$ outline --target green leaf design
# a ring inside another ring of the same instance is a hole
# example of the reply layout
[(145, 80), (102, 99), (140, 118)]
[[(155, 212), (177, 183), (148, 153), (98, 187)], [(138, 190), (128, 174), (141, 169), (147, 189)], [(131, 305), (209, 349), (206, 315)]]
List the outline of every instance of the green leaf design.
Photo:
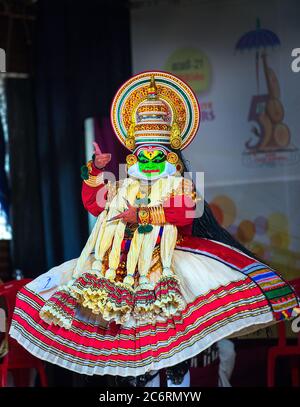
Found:
[(81, 178), (85, 180), (87, 180), (89, 177), (89, 171), (87, 166), (85, 165), (84, 164), (81, 168)]
[(153, 226), (149, 224), (145, 225), (140, 225), (138, 228), (138, 232), (143, 234), (151, 232), (153, 230)]

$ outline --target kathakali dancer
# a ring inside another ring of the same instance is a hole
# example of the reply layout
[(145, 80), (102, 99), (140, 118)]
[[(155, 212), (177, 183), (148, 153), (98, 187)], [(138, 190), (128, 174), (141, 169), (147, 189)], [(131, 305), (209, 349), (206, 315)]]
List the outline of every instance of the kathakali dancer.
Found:
[[(197, 132), (200, 119), (200, 112), (196, 98), (189, 86), (176, 76), (165, 72), (154, 71), (141, 73), (132, 77), (119, 89), (112, 103), (111, 114), (112, 125), (117, 137), (131, 152), (127, 157), (127, 177), (116, 182), (105, 182), (103, 175), (104, 168), (111, 158), (96, 145), (94, 157), (83, 169), (82, 197), (85, 208), (98, 219), (80, 256), (51, 269), (28, 284), (18, 294), (10, 334), (14, 338), (30, 352), (39, 358), (79, 373), (89, 375), (115, 375), (123, 379), (142, 378), (142, 384), (166, 367), (170, 384), (187, 378), (189, 360), (223, 338), (234, 337), (260, 329), (283, 319), (289, 319), (299, 311), (299, 301), (292, 287), (276, 272), (254, 256), (217, 223), (205, 201), (203, 216), (196, 217), (196, 203), (200, 198), (192, 181), (184, 176), (185, 166), (181, 151), (191, 143)], [(182, 382), (188, 386), (188, 379)]]

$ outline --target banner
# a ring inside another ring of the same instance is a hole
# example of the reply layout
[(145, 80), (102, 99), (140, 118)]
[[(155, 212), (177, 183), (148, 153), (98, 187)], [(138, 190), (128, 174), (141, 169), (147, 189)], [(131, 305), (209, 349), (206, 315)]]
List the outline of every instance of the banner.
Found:
[(132, 10), (132, 53), (134, 73), (149, 70), (165, 70), (174, 73), (189, 83), (197, 96), (203, 116), (196, 140), (183, 152), (192, 171), (205, 171), (205, 196), (218, 220), (245, 245), (271, 264), (289, 279), (300, 276), (300, 214), (298, 209), (300, 192), (300, 74), (291, 69), (293, 59), (292, 50), (300, 46), (300, 30), (299, 21), (300, 5), (297, 0), (290, 0), (283, 2), (262, 1), (220, 2), (200, 2), (183, 0), (171, 5), (164, 2), (149, 2)]

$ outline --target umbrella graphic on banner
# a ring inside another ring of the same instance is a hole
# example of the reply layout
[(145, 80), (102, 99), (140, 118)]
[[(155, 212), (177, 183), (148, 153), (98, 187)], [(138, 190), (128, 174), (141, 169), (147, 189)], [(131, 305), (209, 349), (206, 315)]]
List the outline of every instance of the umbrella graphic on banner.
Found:
[[(272, 151), (286, 150), (290, 144), (291, 138), (288, 126), (283, 122), (284, 116), (284, 108), (280, 100), (280, 86), (276, 75), (272, 68), (269, 67), (267, 61), (267, 48), (274, 48), (280, 45), (280, 41), (277, 35), (272, 31), (261, 28), (260, 21), (258, 18), (256, 24), (256, 29), (248, 32), (242, 35), (236, 44), (235, 50), (240, 51), (248, 50), (250, 51), (255, 50), (256, 56), (255, 61), (256, 75), (257, 95), (253, 96), (250, 109), (248, 120), (257, 124), (251, 129), (252, 135), (245, 145), (246, 149), (254, 153)], [(259, 94), (259, 85), (260, 59), (262, 59), (264, 73), (267, 89), (267, 94)]]
[(252, 50), (256, 50), (256, 56), (255, 60), (256, 64), (256, 79), (258, 92), (259, 94), (259, 69), (260, 51), (262, 57), (266, 55), (266, 49), (276, 47), (280, 45), (280, 41), (278, 36), (274, 32), (267, 29), (261, 28), (260, 20), (261, 19), (257, 18), (256, 23), (256, 29), (248, 32), (242, 35), (238, 41), (235, 47), (236, 51)]

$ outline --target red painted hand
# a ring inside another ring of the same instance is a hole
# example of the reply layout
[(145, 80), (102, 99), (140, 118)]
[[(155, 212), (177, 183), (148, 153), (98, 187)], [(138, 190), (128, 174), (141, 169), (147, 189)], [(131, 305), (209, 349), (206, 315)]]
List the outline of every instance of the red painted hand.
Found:
[(94, 148), (94, 155), (95, 153), (94, 163), (97, 168), (100, 169), (104, 168), (111, 160), (111, 154), (109, 153), (102, 153), (100, 148), (98, 144), (95, 142), (93, 142)]
[(127, 205), (127, 209), (118, 215), (114, 216), (113, 218), (109, 219), (111, 221), (119, 219), (121, 219), (126, 223), (132, 223), (130, 224), (136, 223), (138, 222), (137, 217), (137, 212), (138, 208), (131, 205), (128, 200), (125, 199)]

